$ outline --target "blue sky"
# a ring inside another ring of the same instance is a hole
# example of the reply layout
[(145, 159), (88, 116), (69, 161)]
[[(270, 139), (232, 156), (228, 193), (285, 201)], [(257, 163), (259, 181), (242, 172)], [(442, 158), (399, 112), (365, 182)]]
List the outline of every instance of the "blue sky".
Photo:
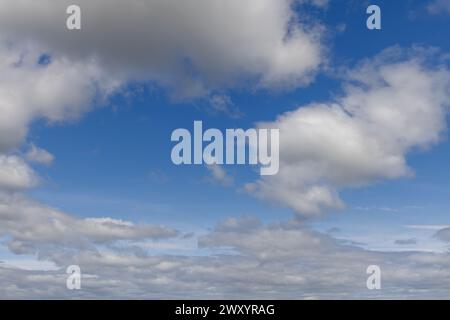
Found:
[[(70, 259), (62, 260), (67, 252), (77, 251), (73, 263), (83, 263), (91, 244), (103, 258), (86, 264), (90, 274), (115, 254), (125, 260), (125, 252), (116, 248), (132, 243), (126, 258), (132, 262), (141, 257), (146, 264), (151, 257), (178, 265), (179, 255), (215, 257), (230, 254), (221, 264), (232, 267), (232, 272), (246, 268), (248, 261), (237, 267), (233, 252), (264, 261), (270, 255), (251, 243), (259, 233), (275, 242), (284, 239), (296, 249), (275, 259), (286, 259), (289, 269), (291, 260), (309, 261), (310, 257), (296, 252), (305, 246), (311, 256), (328, 250), (347, 251), (342, 246), (351, 245), (356, 256), (368, 257), (367, 265), (378, 259), (403, 266), (404, 252), (413, 252), (411, 259), (420, 256), (422, 262), (435, 256), (424, 256), (430, 252), (441, 254), (444, 268), (448, 263), (448, 243), (433, 235), (450, 227), (449, 210), (450, 171), (446, 169), (450, 159), (450, 145), (445, 130), (437, 130), (442, 139), (423, 144), (414, 142), (401, 153), (414, 175), (395, 174), (391, 179), (381, 174), (360, 178), (363, 183), (356, 185), (346, 181), (328, 182), (329, 177), (323, 172), (314, 183), (336, 189), (345, 208), (333, 208), (309, 218), (295, 206), (295, 200), (285, 202), (262, 193), (256, 196), (245, 190), (246, 184), (260, 181), (262, 188), (272, 186), (270, 180), (262, 180), (252, 166), (223, 166), (233, 183), (227, 185), (215, 180), (206, 166), (175, 166), (169, 157), (174, 143), (170, 141), (171, 132), (178, 128), (192, 129), (194, 121), (201, 120), (207, 128), (252, 128), (262, 122), (271, 123), (287, 112), (288, 118), (302, 107), (308, 108), (315, 103), (327, 103), (352, 94), (345, 90), (351, 82), (346, 74), (350, 70), (362, 70), (361, 61), (366, 61), (378, 71), (378, 63), (394, 68), (395, 64), (377, 57), (386, 49), (394, 47), (412, 51), (418, 47), (440, 58), (440, 66), (432, 59), (421, 67), (429, 74), (441, 66), (447, 80), (449, 64), (450, 1), (420, 1), (416, 0), (384, 1), (302, 1), (286, 9), (294, 18), (292, 25), (302, 25), (313, 49), (320, 44), (320, 63), (304, 70), (293, 61), (289, 71), (282, 69), (242, 70), (254, 60), (240, 62), (231, 51), (217, 58), (217, 67), (212, 56), (204, 57), (200, 46), (177, 67), (170, 58), (160, 58), (168, 53), (176, 56), (185, 52), (170, 52), (175, 47), (183, 48), (184, 42), (168, 31), (154, 34), (170, 40), (161, 40), (162, 56), (154, 42), (127, 40), (127, 32), (103, 37), (117, 37), (117, 52), (110, 52), (113, 41), (91, 48), (103, 27), (89, 18), (116, 13), (114, 8), (101, 14), (95, 1), (91, 8), (81, 0), (81, 6), (88, 18), (85, 28), (95, 29), (91, 38), (81, 32), (64, 40), (45, 26), (33, 33), (27, 30), (34, 24), (24, 17), (24, 24), (6, 23), (7, 29), (0, 35), (19, 47), (30, 39), (38, 57), (48, 58), (40, 61), (41, 68), (48, 68), (60, 62), (63, 74), (73, 66), (90, 65), (89, 54), (99, 61), (99, 75), (91, 85), (91, 68), (87, 67), (86, 76), (67, 90), (70, 100), (59, 103), (74, 108), (75, 117), (42, 107), (38, 95), (36, 111), (26, 122), (27, 134), (7, 148), (0, 143), (0, 157), (24, 157), (32, 144), (54, 156), (51, 165), (28, 161), (27, 165), (39, 179), (39, 183), (12, 192), (47, 208), (53, 208), (79, 222), (109, 226), (108, 221), (90, 219), (112, 219), (112, 225), (127, 221), (136, 226), (166, 225), (168, 238), (115, 235), (116, 229), (111, 231), (111, 240), (105, 241), (103, 233), (87, 235), (76, 230), (65, 238), (63, 248), (47, 243), (44, 236), (31, 245), (16, 233), (39, 233), (30, 229), (0, 230), (4, 240), (0, 253), (0, 259), (22, 270), (20, 260), (54, 264), (61, 273)], [(379, 297), (365, 291), (363, 281), (355, 287), (322, 283), (315, 287), (297, 279), (271, 296), (270, 284), (258, 283), (268, 292), (242, 292), (241, 297), (336, 297), (336, 289), (345, 297)], [(214, 280), (202, 280), (205, 286), (216, 288), (210, 296), (204, 296), (198, 287), (185, 287), (191, 297), (228, 297), (240, 290), (230, 286), (222, 290)], [(369, 4), (378, 4), (382, 11), (382, 30), (366, 29), (366, 9)], [(172, 275), (160, 276), (169, 284), (162, 297), (177, 297), (177, 281), (184, 282), (182, 266)], [(115, 288), (98, 293), (95, 283), (89, 283), (85, 293), (87, 298), (120, 296)], [(61, 289), (47, 289), (43, 285), (30, 293), (36, 297), (73, 294)], [(390, 290), (380, 297), (390, 297), (404, 284), (392, 274), (387, 275)], [(140, 288), (140, 297), (159, 297), (156, 292), (160, 282), (156, 282)], [(449, 297), (444, 283), (441, 287), (430, 287), (423, 297)], [(291, 68), (296, 70), (294, 81), (279, 88), (271, 76), (292, 79)], [(129, 278), (123, 277), (124, 294), (134, 297)], [(29, 297), (21, 291), (8, 292), (0, 290), (0, 296)], [(118, 268), (103, 276), (105, 283), (124, 271)], [(427, 281), (432, 268), (427, 265), (417, 271)], [(328, 244), (316, 249), (307, 245), (312, 238)], [(300, 223), (299, 234), (290, 234), (293, 220)], [(218, 110), (213, 98), (223, 99), (225, 109)], [(277, 24), (260, 31), (270, 37)], [(442, 79), (443, 91), (436, 90), (436, 95), (450, 95)], [(348, 272), (361, 269), (357, 257)], [(274, 231), (274, 224), (287, 233), (284, 238)], [(228, 72), (242, 76), (242, 83), (228, 76)], [(405, 290), (421, 286), (412, 279)], [(292, 269), (288, 277), (299, 276), (302, 271)], [(73, 239), (78, 237), (91, 242), (81, 245)], [(218, 34), (235, 41), (231, 28), (229, 34)], [(190, 58), (194, 71), (185, 73)], [(178, 236), (172, 239), (169, 228), (177, 230)], [(224, 22), (234, 9), (224, 10)], [(201, 87), (200, 94), (193, 90), (198, 80)], [(226, 237), (231, 232), (242, 244)], [(208, 268), (210, 262), (201, 260), (198, 264)], [(401, 134), (392, 141), (393, 145), (404, 138)], [(269, 266), (266, 274), (278, 275)], [(118, 50), (122, 48), (130, 47), (129, 54)], [(208, 26), (208, 21), (199, 20), (202, 27)], [(221, 39), (210, 42), (220, 47)], [(272, 1), (266, 1), (269, 6), (279, 7)], [(98, 83), (105, 84), (105, 89), (97, 89)], [(72, 98), (71, 89), (76, 93), (80, 98)], [(320, 33), (320, 40), (314, 39), (314, 33)], [(253, 83), (260, 76), (262, 85)], [(33, 77), (35, 68), (26, 71)], [(284, 14), (272, 19), (286, 19)], [(305, 279), (317, 277), (306, 273)], [(298, 239), (306, 243), (289, 242)]]
[[(132, 94), (127, 97), (115, 96), (109, 104), (113, 107), (99, 108), (76, 122), (62, 125), (49, 125), (41, 121), (33, 125), (29, 140), (52, 152), (57, 160), (51, 168), (39, 168), (44, 184), (31, 191), (34, 197), (51, 205), (80, 216), (108, 215), (119, 218), (125, 215), (134, 221), (179, 224), (186, 228), (211, 228), (217, 220), (233, 215), (256, 215), (267, 221), (290, 219), (290, 211), (262, 203), (233, 188), (225, 188), (208, 180), (208, 171), (203, 167), (175, 167), (170, 160), (170, 151), (174, 144), (168, 139), (175, 128), (192, 128), (194, 120), (202, 120), (206, 126), (213, 128), (252, 128), (256, 122), (272, 120), (279, 114), (310, 102), (326, 100), (340, 92), (339, 80), (331, 74), (321, 74), (312, 85), (289, 92), (268, 92), (264, 90), (249, 93), (238, 90), (227, 93), (234, 105), (244, 115), (234, 118), (208, 110), (208, 100), (172, 102), (164, 91), (156, 88), (129, 87)], [(444, 168), (449, 159), (448, 142), (444, 142), (427, 152), (413, 152), (407, 159), (416, 173), (416, 177), (376, 183), (368, 188), (344, 190), (344, 199), (349, 207), (337, 215), (331, 214), (326, 221), (315, 223), (344, 228), (351, 234), (361, 228), (397, 232), (405, 224), (446, 224), (448, 203), (447, 194), (449, 177)], [(361, 13), (366, 5), (357, 1), (353, 5), (332, 3), (326, 12), (315, 12), (330, 28), (329, 47), (334, 65), (351, 65), (363, 58), (375, 55), (385, 48), (395, 45), (408, 46), (419, 44), (438, 47), (445, 51), (450, 49), (445, 30), (450, 30), (448, 16), (423, 14), (426, 4), (422, 1), (382, 2), (383, 30), (371, 31), (364, 27), (367, 15)], [(229, 167), (238, 185), (247, 181), (255, 174), (251, 167)], [(339, 32), (337, 27), (345, 24), (345, 31)]]

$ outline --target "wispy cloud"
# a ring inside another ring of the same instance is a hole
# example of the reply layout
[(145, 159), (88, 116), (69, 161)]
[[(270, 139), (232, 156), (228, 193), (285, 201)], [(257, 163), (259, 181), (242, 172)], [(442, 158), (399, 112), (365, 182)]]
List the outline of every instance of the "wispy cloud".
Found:
[(405, 227), (411, 229), (428, 230), (440, 230), (445, 228), (450, 227), (450, 226), (446, 225), (431, 225), (423, 224), (421, 225), (405, 225)]
[(427, 7), (428, 11), (433, 14), (448, 13), (450, 13), (450, 0), (433, 0)]

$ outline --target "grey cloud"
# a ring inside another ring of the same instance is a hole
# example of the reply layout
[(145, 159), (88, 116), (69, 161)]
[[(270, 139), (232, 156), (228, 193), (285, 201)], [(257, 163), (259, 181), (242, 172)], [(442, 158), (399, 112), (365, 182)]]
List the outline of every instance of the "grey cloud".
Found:
[[(132, 251), (100, 250), (79, 250), (74, 255), (55, 250), (51, 259), (60, 266), (61, 270), (39, 271), (11, 270), (0, 266), (0, 293), (1, 297), (42, 298), (154, 298), (197, 298), (201, 299), (222, 298), (244, 299), (249, 298), (332, 299), (391, 298), (446, 298), (450, 293), (450, 256), (444, 253), (440, 254), (416, 252), (385, 252), (369, 251), (350, 245), (344, 245), (329, 236), (307, 230), (295, 224), (264, 225), (260, 223), (248, 223), (248, 219), (231, 219), (230, 227), (224, 228), (220, 226), (199, 240), (200, 246), (212, 251), (225, 246), (233, 248), (234, 252), (204, 255), (202, 249), (190, 256), (139, 254)], [(84, 275), (82, 279), (82, 290), (73, 293), (65, 288), (65, 267), (69, 264), (76, 264), (80, 266)], [(371, 291), (366, 288), (367, 265), (380, 265), (382, 272), (382, 290)]]
[(46, 206), (29, 199), (25, 196), (14, 193), (0, 193), (0, 236), (9, 237), (6, 243), (11, 251), (20, 254), (45, 254), (60, 250), (72, 250), (95, 248), (96, 245), (107, 245), (122, 240), (160, 239), (175, 237), (179, 234), (176, 230), (164, 227), (145, 224), (136, 225), (130, 222), (108, 218), (76, 218), (58, 210)]
[(34, 45), (5, 41), (0, 32), (0, 110), (1, 114), (0, 121), (0, 153), (5, 153), (22, 142), (27, 133), (29, 124), (35, 119), (45, 119), (52, 122), (62, 122), (76, 119), (91, 108), (93, 103), (101, 104), (111, 93), (116, 91), (122, 83), (121, 79), (111, 77), (103, 72), (95, 60), (77, 61), (72, 61), (60, 56), (53, 58), (51, 63), (44, 66), (38, 64), (39, 57), (45, 52), (44, 48)]
[(395, 241), (395, 244), (402, 245), (413, 245), (417, 244), (417, 239), (412, 238), (410, 239), (400, 239)]
[(245, 217), (237, 218), (231, 217), (220, 222), (219, 222), (215, 228), (216, 231), (221, 232), (239, 232), (257, 229), (261, 226), (261, 221), (255, 217), (249, 216), (243, 216)]
[(445, 242), (450, 242), (450, 228), (444, 228), (436, 232), (434, 236), (438, 239)]
[(341, 229), (337, 227), (333, 227), (327, 230), (328, 235), (329, 234), (333, 234), (340, 233), (341, 231)]
[(323, 7), (327, 1), (265, 0), (251, 0), (243, 2), (236, 0), (193, 0), (180, 2), (175, 0), (122, 1), (118, 0), (99, 0), (95, 1), (81, 0), (76, 3), (82, 8), (82, 30), (78, 32), (68, 32), (65, 27), (65, 10), (73, 2), (66, 0), (56, 2), (47, 0), (38, 3), (30, 0), (13, 2), (2, 0), (0, 4), (0, 32), (13, 40), (25, 39), (43, 46), (53, 55), (67, 57), (71, 60), (80, 62), (94, 57), (102, 67), (113, 77), (120, 75), (132, 80), (148, 80), (175, 91), (178, 96), (200, 96), (212, 89), (240, 86), (249, 81), (259, 88), (293, 88), (307, 84), (321, 63), (322, 53), (320, 38), (320, 28), (300, 24), (291, 6), (294, 2), (308, 2)]

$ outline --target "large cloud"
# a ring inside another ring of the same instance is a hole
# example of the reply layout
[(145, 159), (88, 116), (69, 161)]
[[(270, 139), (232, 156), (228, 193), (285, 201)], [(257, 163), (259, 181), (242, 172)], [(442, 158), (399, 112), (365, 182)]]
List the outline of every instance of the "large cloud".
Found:
[[(29, 126), (34, 120), (43, 119), (53, 122), (67, 121), (78, 118), (82, 113), (90, 109), (95, 102), (103, 102), (109, 95), (120, 87), (121, 81), (106, 74), (102, 71), (96, 61), (72, 61), (60, 56), (54, 56), (50, 58), (44, 54), (45, 50), (35, 45), (6, 42), (0, 35), (0, 191), (8, 191), (21, 190), (34, 186), (38, 181), (36, 175), (28, 164), (18, 155), (10, 155), (23, 141), (27, 134)], [(50, 153), (32, 146), (25, 156), (28, 161), (50, 164), (53, 159)]]
[[(82, 31), (69, 32), (65, 26), (66, 8), (74, 3), (68, 0), (56, 1), (47, 0), (38, 2), (30, 0), (13, 1), (0, 0), (0, 32), (13, 41), (29, 41), (41, 44), (52, 54), (63, 55), (74, 61), (96, 58), (111, 75), (123, 75), (132, 80), (146, 80), (155, 81), (160, 85), (174, 89), (179, 96), (201, 96), (210, 90), (243, 85), (248, 81), (254, 86), (265, 88), (291, 88), (306, 84), (311, 80), (311, 76), (322, 62), (320, 39), (321, 28), (300, 23), (298, 16), (291, 7), (294, 3), (310, 1), (278, 0), (195, 0), (187, 1), (165, 0), (133, 0), (125, 2), (118, 0), (76, 1), (82, 10)], [(327, 1), (310, 2), (323, 7)]]
[(292, 208), (302, 217), (316, 216), (328, 209), (338, 209), (344, 206), (337, 192), (343, 188), (362, 186), (383, 179), (392, 179), (410, 175), (414, 172), (406, 165), (406, 155), (413, 149), (425, 149), (439, 142), (446, 130), (446, 119), (450, 98), (450, 72), (446, 66), (440, 64), (436, 67), (429, 67), (426, 62), (432, 53), (419, 48), (406, 53), (398, 48), (392, 48), (374, 59), (366, 61), (348, 73), (343, 95), (333, 101), (322, 103), (314, 103), (281, 115), (275, 122), (259, 124), (265, 128), (280, 128), (280, 170), (278, 175), (264, 178), (254, 183), (247, 185), (248, 189), (262, 198), (270, 199)]
[(99, 245), (110, 245), (122, 240), (127, 241), (133, 240), (158, 239), (169, 238), (178, 236), (177, 231), (166, 227), (143, 224), (136, 225), (130, 222), (107, 218), (89, 218), (83, 219), (74, 217), (58, 210), (46, 206), (31, 200), (24, 196), (16, 193), (0, 193), (0, 237), (7, 237), (7, 244), (10, 250), (19, 254), (37, 254), (41, 255), (48, 254), (53, 251), (57, 252), (68, 249), (73, 250), (94, 248)]
[[(320, 42), (320, 27), (303, 25), (292, 8), (294, 0), (253, 0), (244, 2), (236, 0), (206, 0), (176, 1), (172, 0), (126, 1), (115, 0), (77, 1), (82, 10), (82, 31), (68, 31), (65, 27), (66, 9), (73, 1), (29, 0), (12, 1), (0, 0), (0, 157), (0, 187), (19, 189), (33, 185), (32, 170), (16, 156), (7, 158), (8, 153), (22, 143), (32, 122), (38, 119), (59, 122), (76, 119), (95, 105), (103, 103), (114, 93), (133, 81), (151, 82), (168, 89), (173, 95), (184, 98), (208, 95), (211, 90), (223, 90), (234, 87), (266, 88), (271, 89), (294, 88), (308, 83), (322, 61), (322, 50)], [(327, 1), (295, 1), (324, 7)], [(26, 154), (30, 161), (36, 160), (37, 154)], [(51, 163), (47, 154), (43, 162)]]
[[(63, 269), (52, 271), (31, 271), (12, 269), (0, 266), (0, 295), (5, 298), (154, 298), (191, 298), (276, 299), (305, 299), (324, 298), (333, 299), (390, 298), (448, 298), (450, 285), (450, 258), (448, 253), (390, 252), (367, 251), (354, 246), (350, 246), (328, 236), (307, 230), (297, 225), (288, 224), (264, 225), (256, 219), (238, 219), (232, 218), (220, 224), (208, 234), (200, 238), (201, 249), (188, 256), (172, 255), (160, 255), (153, 252), (137, 252), (131, 248), (122, 251), (112, 250), (92, 250), (86, 249), (73, 253), (67, 254), (55, 249), (48, 258)], [(70, 264), (80, 265), (82, 273), (82, 291), (68, 291), (65, 286), (65, 267)], [(366, 270), (369, 265), (377, 265), (381, 267), (382, 290), (368, 290), (366, 286), (367, 275)]]
[(80, 62), (72, 61), (60, 56), (53, 56), (50, 61), (44, 63), (45, 51), (42, 47), (6, 42), (0, 36), (0, 153), (5, 152), (19, 144), (26, 135), (29, 124), (34, 120), (43, 118), (52, 121), (67, 121), (78, 117), (90, 108), (95, 101), (100, 102), (119, 87), (120, 81), (105, 74), (95, 60)]

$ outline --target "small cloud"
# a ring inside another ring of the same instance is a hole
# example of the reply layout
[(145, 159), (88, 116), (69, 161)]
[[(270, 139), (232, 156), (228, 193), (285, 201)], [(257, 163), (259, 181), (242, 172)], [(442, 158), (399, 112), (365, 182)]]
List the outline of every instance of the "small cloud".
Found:
[(395, 208), (388, 207), (382, 206), (384, 207), (371, 206), (363, 207), (359, 206), (354, 208), (359, 211), (375, 211), (392, 212), (398, 212), (399, 210)]
[(244, 115), (239, 109), (233, 102), (229, 96), (225, 95), (214, 95), (209, 99), (209, 103), (211, 107), (213, 112), (219, 114), (224, 114), (230, 117), (231, 118), (242, 118)]
[(427, 7), (428, 13), (435, 14), (450, 13), (450, 0), (433, 0)]
[(336, 28), (336, 32), (340, 34), (345, 32), (347, 28), (347, 27), (346, 23), (341, 23), (337, 25)]
[(406, 225), (405, 228), (411, 229), (428, 230), (440, 230), (445, 228), (449, 228), (450, 226), (446, 225)]
[(411, 239), (400, 239), (395, 241), (395, 244), (400, 245), (415, 245), (417, 244), (417, 240), (413, 238), (409, 238)]
[(221, 232), (242, 232), (257, 229), (262, 226), (261, 222), (258, 218), (250, 216), (244, 216), (239, 218), (231, 217), (222, 221), (216, 226), (216, 231)]
[(318, 7), (325, 8), (328, 6), (329, 2), (329, 0), (310, 0), (311, 4)]
[(417, 210), (426, 208), (424, 206), (414, 205), (406, 205), (408, 206), (404, 206), (404, 209), (413, 210)]
[(364, 247), (367, 246), (367, 243), (361, 242), (360, 241), (356, 241), (349, 239), (335, 239), (335, 241), (341, 245), (348, 246), (360, 247)]
[(151, 170), (148, 175), (150, 180), (151, 179), (154, 182), (161, 184), (169, 183), (170, 179), (165, 173), (160, 170)]
[(25, 155), (25, 157), (28, 161), (33, 162), (34, 162), (48, 166), (52, 164), (54, 160), (54, 156), (47, 151), (43, 149), (39, 148), (32, 144), (29, 149)]
[(327, 234), (334, 234), (342, 232), (340, 231), (342, 230), (336, 227), (333, 227), (327, 230)]
[(234, 180), (232, 176), (228, 175), (226, 171), (219, 165), (208, 165), (206, 166), (210, 174), (209, 177), (215, 182), (217, 182), (223, 186), (224, 186), (228, 187), (233, 185), (234, 184)]
[(195, 237), (195, 233), (193, 232), (188, 232), (190, 233), (186, 233), (181, 236), (182, 239), (191, 239)]

